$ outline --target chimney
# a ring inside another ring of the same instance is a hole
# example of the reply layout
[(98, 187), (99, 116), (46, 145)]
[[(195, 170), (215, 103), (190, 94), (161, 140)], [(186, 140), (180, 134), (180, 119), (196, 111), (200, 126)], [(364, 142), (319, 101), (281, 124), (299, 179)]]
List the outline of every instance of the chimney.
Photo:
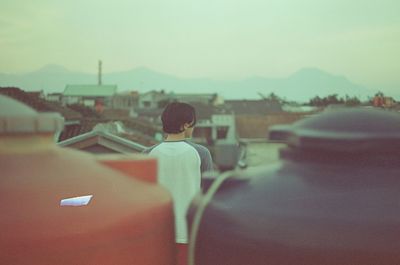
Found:
[(102, 85), (102, 62), (103, 61), (99, 60), (98, 69), (98, 84), (99, 86)]

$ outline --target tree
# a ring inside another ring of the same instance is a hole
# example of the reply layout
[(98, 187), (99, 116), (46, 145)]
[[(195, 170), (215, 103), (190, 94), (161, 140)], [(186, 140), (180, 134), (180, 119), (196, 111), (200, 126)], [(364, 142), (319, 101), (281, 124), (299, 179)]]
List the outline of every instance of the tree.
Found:
[(311, 106), (319, 106), (317, 107), (323, 106), (323, 102), (321, 98), (318, 96), (313, 97), (315, 98), (310, 99), (309, 104)]
[(356, 96), (352, 97), (351, 97), (347, 95), (345, 97), (345, 105), (348, 106), (357, 106), (361, 105), (361, 102)]
[(343, 98), (339, 98), (337, 94), (332, 94), (322, 98), (318, 96), (313, 97), (315, 98), (310, 99), (309, 104), (310, 106), (325, 107), (329, 105), (336, 104), (344, 104), (348, 106), (356, 106), (361, 104), (361, 101), (356, 97), (351, 97), (347, 95), (346, 95), (344, 99)]

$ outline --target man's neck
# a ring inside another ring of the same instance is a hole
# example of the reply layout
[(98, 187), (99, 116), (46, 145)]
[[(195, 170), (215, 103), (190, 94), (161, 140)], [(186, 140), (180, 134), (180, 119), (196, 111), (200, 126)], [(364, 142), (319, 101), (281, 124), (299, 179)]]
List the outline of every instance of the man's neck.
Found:
[(168, 134), (165, 140), (166, 141), (181, 141), (186, 139), (185, 134), (183, 131), (182, 133), (176, 134)]

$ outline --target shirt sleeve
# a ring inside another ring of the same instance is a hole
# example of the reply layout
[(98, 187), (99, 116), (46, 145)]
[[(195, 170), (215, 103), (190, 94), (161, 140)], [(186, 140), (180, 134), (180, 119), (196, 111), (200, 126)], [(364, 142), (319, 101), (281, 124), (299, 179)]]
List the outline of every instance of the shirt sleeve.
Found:
[(201, 157), (201, 173), (204, 173), (205, 171), (209, 171), (213, 170), (213, 163), (212, 158), (210, 152), (207, 148), (204, 147), (204, 151), (202, 156)]
[(213, 163), (211, 155), (209, 150), (205, 147), (201, 145), (197, 144), (193, 144), (194, 146), (197, 150), (200, 156), (201, 160), (201, 164), (200, 169), (202, 174), (203, 173), (207, 171), (212, 171), (213, 169)]
[(200, 170), (202, 174), (207, 171), (212, 171), (213, 169), (213, 164), (212, 157), (209, 150), (205, 146), (198, 144), (193, 143), (189, 141), (186, 141), (186, 143), (187, 143), (196, 149), (200, 157), (201, 161)]

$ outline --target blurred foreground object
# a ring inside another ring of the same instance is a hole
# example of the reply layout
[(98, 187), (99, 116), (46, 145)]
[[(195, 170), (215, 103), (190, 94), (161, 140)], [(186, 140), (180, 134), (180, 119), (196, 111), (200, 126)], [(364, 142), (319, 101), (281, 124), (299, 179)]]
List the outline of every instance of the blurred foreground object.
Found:
[(58, 114), (50, 113), (42, 114), (10, 98), (0, 96), (0, 166), (1, 170), (0, 185), (1, 202), (0, 235), (0, 264), (20, 265), (25, 264), (75, 264), (95, 265), (134, 264), (175, 264), (174, 226), (171, 199), (166, 191), (152, 182), (156, 178), (148, 174), (156, 174), (156, 169), (143, 170), (143, 166), (155, 167), (156, 163), (146, 163), (143, 159), (136, 165), (134, 160), (128, 167), (129, 161), (116, 161), (110, 158), (101, 159), (101, 163), (105, 164), (129, 175), (134, 175), (135, 167), (140, 167), (139, 176), (147, 182), (122, 174), (102, 165), (92, 156), (79, 151), (59, 148), (54, 144), (53, 133), (62, 129), (63, 120)]
[(271, 136), (277, 140), (286, 141), (287, 146), (281, 150), (279, 162), (268, 166), (253, 168), (239, 172), (226, 172), (214, 181), (208, 191), (194, 200), (188, 215), (190, 230), (189, 265), (218, 265), (222, 264), (237, 265), (249, 264), (256, 265), (266, 264), (275, 265), (310, 265), (377, 264), (396, 265), (400, 264), (400, 192), (400, 114), (392, 112), (374, 109), (359, 108), (327, 111), (300, 121), (290, 126), (281, 126), (271, 129)]

